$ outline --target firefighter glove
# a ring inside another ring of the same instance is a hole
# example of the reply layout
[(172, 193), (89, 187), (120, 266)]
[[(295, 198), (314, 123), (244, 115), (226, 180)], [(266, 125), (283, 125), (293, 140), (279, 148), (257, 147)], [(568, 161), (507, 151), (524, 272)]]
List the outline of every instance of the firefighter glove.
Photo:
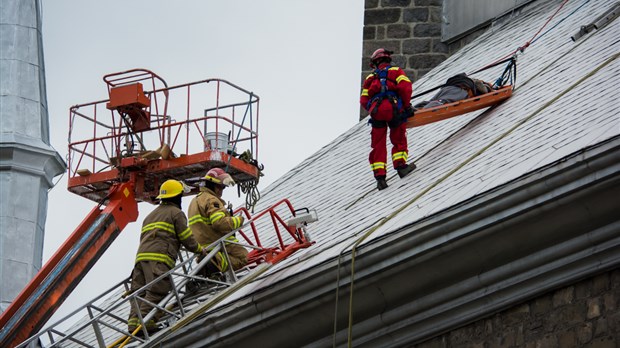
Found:
[(412, 105), (407, 106), (409, 107), (405, 107), (403, 113), (406, 118), (408, 118), (414, 115), (414, 109)]
[(232, 227), (233, 230), (240, 228), (243, 224), (244, 220), (243, 216), (239, 215), (237, 216), (233, 216), (232, 221), (233, 226)]

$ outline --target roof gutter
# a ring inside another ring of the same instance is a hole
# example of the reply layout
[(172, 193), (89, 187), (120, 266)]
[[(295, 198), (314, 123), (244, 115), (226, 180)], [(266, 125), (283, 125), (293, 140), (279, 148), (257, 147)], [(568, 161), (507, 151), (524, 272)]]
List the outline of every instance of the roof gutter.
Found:
[[(592, 275), (618, 267), (620, 263), (620, 182), (620, 137), (616, 137), (568, 156), (557, 162), (385, 236), (370, 241), (357, 249), (352, 315), (353, 319), (352, 338), (354, 344), (361, 347), (396, 346), (422, 341)], [(259, 341), (262, 347), (346, 345), (349, 315), (350, 253), (344, 259), (340, 271), (338, 308), (336, 316), (336, 293), (338, 274), (338, 260), (334, 259), (277, 282), (248, 296), (204, 315), (177, 332), (171, 333), (160, 343), (165, 346), (208, 347), (225, 346), (249, 346)], [(334, 338), (334, 317), (338, 319)], [(269, 281), (276, 273), (261, 281)]]

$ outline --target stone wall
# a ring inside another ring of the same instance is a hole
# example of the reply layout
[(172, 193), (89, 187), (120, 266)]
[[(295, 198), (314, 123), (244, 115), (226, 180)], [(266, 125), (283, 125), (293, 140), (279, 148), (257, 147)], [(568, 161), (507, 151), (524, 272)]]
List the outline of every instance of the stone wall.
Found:
[(620, 312), (618, 308), (620, 301), (620, 268), (588, 279), (572, 285), (540, 296), (530, 301), (458, 329), (413, 346), (417, 348), (449, 348), (453, 347), (488, 348), (521, 347), (530, 348), (569, 348), (574, 347), (613, 348), (620, 347)]

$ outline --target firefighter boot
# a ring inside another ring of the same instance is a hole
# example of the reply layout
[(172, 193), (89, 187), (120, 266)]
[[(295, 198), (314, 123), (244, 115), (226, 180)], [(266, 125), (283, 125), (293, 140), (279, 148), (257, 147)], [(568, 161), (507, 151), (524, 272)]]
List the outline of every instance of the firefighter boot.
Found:
[[(212, 280), (219, 281), (225, 281), (225, 277), (221, 270), (212, 262), (209, 262), (205, 268), (206, 268), (206, 277)], [(209, 283), (212, 284), (214, 283)]]
[(204, 281), (199, 280), (195, 279), (192, 279), (187, 282), (186, 287), (186, 294), (187, 296), (196, 294), (200, 289)]
[(387, 182), (386, 181), (385, 176), (377, 176), (379, 177), (375, 177), (375, 178), (377, 182), (377, 188), (379, 191), (387, 188), (388, 186)]
[(398, 168), (396, 168), (399, 176), (401, 178), (403, 178), (411, 172), (416, 169), (416, 165), (413, 163), (412, 163), (408, 165), (404, 165)]

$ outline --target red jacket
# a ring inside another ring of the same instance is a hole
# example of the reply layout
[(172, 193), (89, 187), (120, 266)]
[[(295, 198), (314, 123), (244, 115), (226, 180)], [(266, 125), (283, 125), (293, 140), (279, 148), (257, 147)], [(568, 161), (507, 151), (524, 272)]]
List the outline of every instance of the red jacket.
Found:
[[(393, 114), (392, 105), (389, 98), (384, 98), (379, 106), (376, 102), (369, 103), (375, 96), (381, 92), (381, 82), (376, 72), (368, 75), (363, 84), (360, 99), (360, 103), (362, 107), (371, 113), (372, 117), (379, 120), (390, 120)], [(410, 106), (412, 91), (412, 83), (401, 68), (395, 66), (391, 66), (387, 63), (384, 63), (379, 66), (379, 69), (388, 69), (386, 82), (388, 90), (396, 92), (402, 101), (401, 110)]]

